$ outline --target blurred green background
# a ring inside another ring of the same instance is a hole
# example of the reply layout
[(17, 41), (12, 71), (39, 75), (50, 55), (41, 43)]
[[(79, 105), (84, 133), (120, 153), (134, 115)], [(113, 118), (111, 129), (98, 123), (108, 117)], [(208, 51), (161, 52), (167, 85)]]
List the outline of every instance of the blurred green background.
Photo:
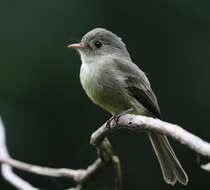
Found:
[[(74, 0), (39, 0), (33, 1), (1, 0), (0, 5), (0, 52), (0, 113), (6, 126), (8, 147), (11, 154), (14, 158), (31, 163), (50, 167), (85, 168), (96, 159), (96, 151), (89, 143), (90, 134), (109, 118), (109, 114), (91, 102), (82, 89), (79, 80), (80, 59), (76, 52), (65, 47), (70, 43), (77, 42), (87, 32), (96, 27), (104, 27), (121, 36), (126, 44), (134, 62), (140, 66), (148, 75), (158, 99), (164, 120), (181, 125), (188, 130), (198, 135), (204, 139), (210, 141), (210, 100), (210, 52), (210, 2), (206, 0), (197, 1), (183, 0), (113, 1), (102, 1), (94, 0), (90, 1)], [(178, 184), (174, 187), (165, 184), (156, 158), (146, 135), (134, 133), (126, 130), (122, 130), (112, 134), (110, 138), (116, 154), (120, 156), (123, 172), (123, 190), (154, 189), (166, 190), (171, 189), (196, 189), (210, 186), (210, 174), (200, 169), (196, 161), (196, 154), (181, 144), (171, 140), (176, 153), (189, 176), (189, 185), (185, 187)], [(71, 180), (64, 180), (32, 175), (24, 172), (16, 171), (22, 177), (41, 189), (50, 190), (62, 190), (76, 184)], [(91, 182), (88, 189), (95, 190), (109, 190), (114, 189), (113, 170), (108, 168)], [(13, 187), (0, 178), (0, 190), (13, 190)]]

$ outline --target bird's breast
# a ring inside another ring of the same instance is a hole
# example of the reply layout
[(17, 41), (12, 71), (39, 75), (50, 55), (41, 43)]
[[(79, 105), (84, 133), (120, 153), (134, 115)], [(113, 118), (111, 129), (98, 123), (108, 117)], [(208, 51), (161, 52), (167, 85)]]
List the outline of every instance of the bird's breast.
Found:
[(84, 64), (84, 62), (81, 66), (80, 73), (80, 79), (82, 86), (86, 92), (89, 97), (94, 103), (99, 105), (106, 110), (112, 113), (119, 113), (127, 109), (128, 105), (127, 106), (128, 101), (126, 100), (125, 93), (123, 93), (123, 85), (121, 84), (122, 80), (119, 81), (116, 77), (111, 68), (107, 68), (107, 65), (91, 64)]
[(80, 79), (82, 86), (86, 92), (89, 97), (94, 101), (97, 97), (96, 97), (100, 92), (100, 88), (103, 88), (99, 85), (100, 75), (99, 71), (100, 72), (99, 68), (95, 67), (91, 66), (93, 65), (88, 65), (83, 63), (81, 66), (80, 73)]

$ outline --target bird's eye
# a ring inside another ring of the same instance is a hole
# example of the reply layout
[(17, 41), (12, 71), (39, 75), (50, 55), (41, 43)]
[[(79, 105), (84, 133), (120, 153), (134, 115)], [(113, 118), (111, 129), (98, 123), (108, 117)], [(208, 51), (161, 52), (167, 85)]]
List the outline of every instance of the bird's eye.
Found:
[(102, 42), (98, 41), (96, 41), (95, 44), (96, 47), (99, 48), (102, 46)]

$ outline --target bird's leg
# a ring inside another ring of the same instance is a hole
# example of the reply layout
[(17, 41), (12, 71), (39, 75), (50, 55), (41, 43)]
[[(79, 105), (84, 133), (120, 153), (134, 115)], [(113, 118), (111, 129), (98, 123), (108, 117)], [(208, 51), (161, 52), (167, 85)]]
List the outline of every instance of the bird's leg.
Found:
[(107, 119), (106, 127), (110, 129), (111, 129), (111, 125), (110, 125), (113, 120), (117, 123), (118, 123), (119, 118), (124, 115), (128, 113), (134, 109), (132, 108), (130, 108), (124, 111), (119, 114), (114, 114), (108, 121)]
[(113, 115), (113, 118), (116, 123), (117, 123), (120, 117), (134, 110), (132, 109), (134, 108), (130, 108), (124, 111), (119, 114)]

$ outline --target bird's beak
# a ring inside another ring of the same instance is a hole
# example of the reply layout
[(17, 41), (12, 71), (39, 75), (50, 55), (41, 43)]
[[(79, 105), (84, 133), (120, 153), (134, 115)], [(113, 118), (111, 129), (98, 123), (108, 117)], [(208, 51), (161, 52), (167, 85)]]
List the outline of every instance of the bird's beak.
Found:
[(71, 44), (66, 47), (70, 48), (79, 49), (83, 49), (85, 47), (79, 43), (74, 43), (76, 44)]

